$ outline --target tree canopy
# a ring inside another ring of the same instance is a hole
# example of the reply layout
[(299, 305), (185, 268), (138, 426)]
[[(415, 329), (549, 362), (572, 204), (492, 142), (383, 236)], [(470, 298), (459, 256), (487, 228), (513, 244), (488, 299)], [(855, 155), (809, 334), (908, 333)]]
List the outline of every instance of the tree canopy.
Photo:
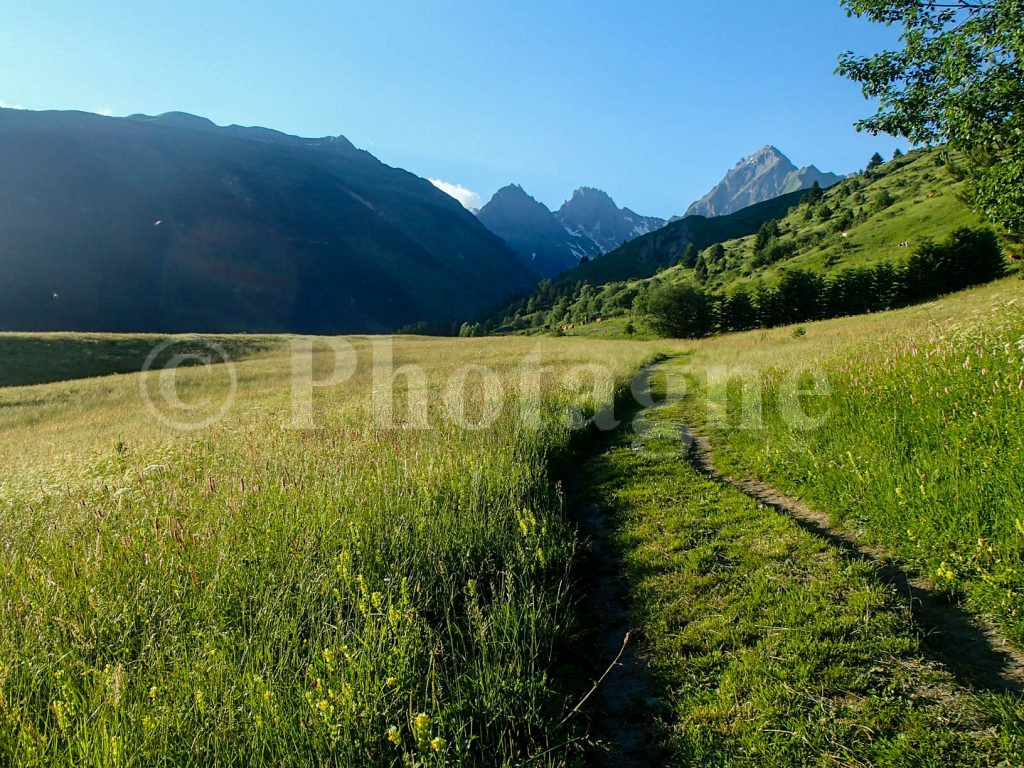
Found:
[(887, 25), (902, 25), (901, 49), (862, 57), (850, 51), (842, 55), (836, 72), (861, 83), (865, 97), (879, 100), (878, 113), (857, 123), (858, 130), (902, 136), (917, 144), (945, 142), (965, 155), (971, 167), (971, 191), (974, 204), (991, 219), (1013, 231), (1024, 232), (1024, 72), (1019, 61), (1024, 47), (1024, 4), (1019, 0), (842, 0), (848, 13)]
[(694, 337), (706, 334), (711, 326), (711, 311), (707, 295), (698, 287), (688, 282), (676, 284), (661, 284), (652, 289), (646, 307), (649, 324), (661, 335), (675, 337)]

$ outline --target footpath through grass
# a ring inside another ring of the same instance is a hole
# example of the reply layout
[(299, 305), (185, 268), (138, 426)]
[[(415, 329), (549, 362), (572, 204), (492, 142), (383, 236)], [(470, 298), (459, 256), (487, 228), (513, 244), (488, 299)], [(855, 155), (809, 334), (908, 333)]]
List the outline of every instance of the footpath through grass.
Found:
[[(731, 391), (721, 385), (711, 398), (695, 397), (685, 419), (710, 435), (718, 467), (731, 475), (761, 479), (803, 499), (868, 545), (883, 548), (979, 615), (997, 623), (1020, 645), (1024, 640), (1024, 281), (1013, 278), (897, 312), (722, 337), (693, 345), (691, 388), (706, 394), (706, 364), (721, 365), (734, 378)], [(812, 429), (797, 428), (781, 416), (780, 391), (787, 375), (802, 366), (812, 366), (828, 383), (830, 394), (813, 398), (823, 421)], [(740, 407), (739, 388), (745, 381), (747, 406), (755, 402), (758, 423), (752, 424)]]
[(698, 472), (685, 458), (676, 425), (686, 416), (687, 404), (677, 403), (654, 413), (655, 428), (639, 441), (628, 430), (582, 469), (591, 500), (605, 506), (617, 527), (614, 541), (621, 554), (648, 663), (661, 688), (661, 717), (652, 727), (664, 750), (651, 764), (755, 766), (975, 766), (1020, 765), (1024, 759), (1024, 707), (1019, 696), (961, 688), (947, 671), (928, 658), (902, 599), (879, 581), (873, 571), (803, 530), (793, 520)]
[[(538, 431), (522, 424), (520, 407), (533, 400), (550, 417), (571, 405), (591, 411), (611, 394), (594, 391), (586, 375), (569, 376), (575, 366), (601, 362), (619, 385), (656, 352), (654, 347), (626, 343), (517, 340), (397, 339), (392, 366), (415, 366), (424, 379), (398, 377), (394, 429), (374, 425), (371, 392), (384, 363), (371, 357), (372, 339), (355, 338), (359, 364), (343, 384), (317, 389), (312, 401), (316, 429), (288, 429), (293, 416), (291, 361), (286, 342), (235, 364), (238, 390), (234, 406), (215, 424), (187, 435), (165, 428), (144, 407), (137, 374), (0, 389), (0, 766), (427, 766), (567, 765), (578, 759), (576, 722), (556, 728), (579, 695), (560, 674), (567, 641), (574, 636), (574, 594), (568, 577), (577, 544), (548, 473), (549, 458), (567, 447), (571, 430), (557, 418)], [(224, 395), (223, 365), (179, 370), (175, 389), (188, 402), (217, 404)], [(498, 419), (484, 429), (465, 429), (452, 424), (451, 381), (461, 370), (467, 423), (480, 422), (488, 380), (505, 390)], [(534, 393), (520, 393), (520, 366), (532, 352), (549, 371)], [(313, 357), (313, 377), (323, 381), (336, 372), (334, 352), (320, 341)], [(426, 428), (418, 428), (405, 402), (411, 391), (427, 401)], [(471, 366), (488, 366), (496, 379), (485, 379)]]

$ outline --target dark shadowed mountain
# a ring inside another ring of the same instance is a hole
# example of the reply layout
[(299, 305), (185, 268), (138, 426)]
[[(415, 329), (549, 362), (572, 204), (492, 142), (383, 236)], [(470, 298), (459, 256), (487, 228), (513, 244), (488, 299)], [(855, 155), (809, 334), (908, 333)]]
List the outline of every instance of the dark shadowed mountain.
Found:
[(700, 200), (690, 205), (685, 215), (719, 216), (725, 215), (784, 194), (810, 188), (816, 180), (823, 189), (840, 182), (843, 177), (830, 173), (822, 172), (813, 165), (799, 169), (775, 147), (769, 145), (764, 147), (754, 154), (741, 160), (719, 183)]
[(492, 232), (501, 238), (528, 263), (537, 274), (543, 277), (552, 277), (576, 266), (584, 257), (593, 258), (602, 252), (598, 245), (584, 235), (570, 232), (547, 207), (530, 196), (519, 185), (509, 185), (497, 191), (488, 203), (477, 214), (480, 221)]
[(531, 287), (536, 279), (518, 257), (461, 205), (425, 180), (386, 165), (340, 136), (306, 140), (263, 128), (219, 127), (205, 119), (181, 113), (113, 118), (74, 112), (36, 112), (0, 109), (0, 329), (128, 331), (286, 331), (324, 333), (388, 330), (414, 321), (445, 321), (470, 315)]
[(584, 236), (596, 243), (603, 253), (613, 250), (636, 237), (646, 234), (664, 226), (666, 221), (656, 217), (642, 216), (627, 208), (619, 208), (608, 194), (600, 190), (581, 186), (560, 208), (555, 215), (565, 228), (571, 232)]

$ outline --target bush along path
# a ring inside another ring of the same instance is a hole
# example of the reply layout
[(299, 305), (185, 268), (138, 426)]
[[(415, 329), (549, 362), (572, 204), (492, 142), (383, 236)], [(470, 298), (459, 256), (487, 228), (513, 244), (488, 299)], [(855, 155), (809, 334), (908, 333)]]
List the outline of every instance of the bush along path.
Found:
[[(694, 463), (688, 433), (681, 427), (687, 406), (684, 400), (647, 411), (613, 435), (579, 467), (579, 508), (600, 509), (609, 531), (603, 544), (622, 569), (636, 645), (634, 654), (651, 679), (649, 730), (642, 743), (652, 761), (694, 765), (1007, 766), (1024, 764), (1024, 710), (1013, 661), (989, 644), (990, 658), (962, 669), (952, 665), (949, 652), (937, 653), (920, 612), (906, 596), (907, 587), (862, 553), (789, 513), (783, 505), (725, 482), (700, 466), (701, 449)], [(664, 391), (662, 375), (680, 363), (669, 360), (652, 377), (652, 390)], [(926, 587), (911, 582), (911, 596), (920, 599)], [(614, 668), (604, 686), (620, 671)]]

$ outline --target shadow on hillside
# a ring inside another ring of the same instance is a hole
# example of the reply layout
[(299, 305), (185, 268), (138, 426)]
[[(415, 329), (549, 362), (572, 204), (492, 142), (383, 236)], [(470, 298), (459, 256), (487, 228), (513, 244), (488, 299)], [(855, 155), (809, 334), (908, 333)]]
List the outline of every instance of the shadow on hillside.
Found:
[(757, 499), (794, 518), (801, 527), (840, 550), (848, 557), (869, 564), (880, 580), (896, 589), (922, 635), (924, 651), (949, 670), (961, 686), (983, 691), (1020, 694), (1024, 692), (1024, 666), (1019, 652), (1015, 652), (1006, 641), (998, 637), (995, 632), (980, 625), (976, 618), (945, 596), (929, 589), (894, 562), (883, 559), (859, 546), (848, 538), (814, 521), (791, 513), (786, 506), (777, 502), (772, 503)]
[(688, 458), (699, 471), (720, 482), (724, 482), (792, 519), (805, 530), (839, 550), (847, 557), (869, 565), (881, 581), (895, 588), (921, 634), (924, 652), (947, 668), (960, 684), (973, 690), (1017, 694), (1024, 693), (1024, 655), (1001, 636), (996, 629), (985, 626), (974, 616), (944, 595), (936, 592), (926, 581), (906, 570), (883, 553), (862, 546), (851, 536), (831, 526), (826, 516), (767, 484), (756, 480), (740, 480), (721, 474), (714, 468), (710, 443), (705, 436), (694, 436), (684, 427), (690, 437)]

